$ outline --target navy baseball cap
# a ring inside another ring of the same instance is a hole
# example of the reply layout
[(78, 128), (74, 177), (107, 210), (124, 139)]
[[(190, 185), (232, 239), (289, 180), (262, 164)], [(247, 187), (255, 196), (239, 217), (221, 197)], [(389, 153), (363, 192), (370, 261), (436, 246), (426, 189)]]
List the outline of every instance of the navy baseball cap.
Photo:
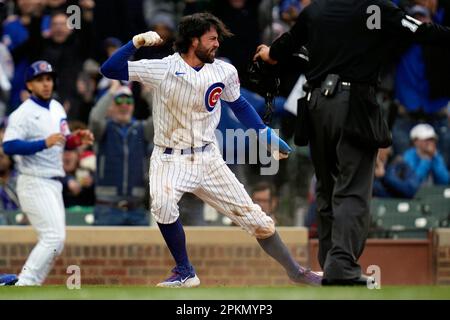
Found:
[(53, 68), (49, 62), (43, 60), (39, 60), (31, 64), (26, 71), (25, 80), (27, 82), (31, 81), (37, 77), (44, 74), (50, 74), (55, 80), (56, 76), (56, 72), (54, 72)]

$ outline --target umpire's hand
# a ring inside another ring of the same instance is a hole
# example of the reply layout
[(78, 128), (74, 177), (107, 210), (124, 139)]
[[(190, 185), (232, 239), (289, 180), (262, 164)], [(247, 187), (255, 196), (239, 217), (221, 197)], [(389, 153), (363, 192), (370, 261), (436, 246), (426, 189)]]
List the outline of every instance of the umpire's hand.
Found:
[(257, 47), (256, 53), (253, 58), (254, 61), (258, 60), (256, 59), (260, 59), (263, 61), (273, 65), (278, 63), (277, 62), (277, 61), (272, 59), (270, 56), (270, 47), (269, 47), (265, 45), (261, 45)]
[(151, 31), (145, 33), (139, 34), (133, 37), (133, 43), (136, 48), (139, 48), (145, 46), (155, 46), (161, 44), (163, 41), (157, 32)]

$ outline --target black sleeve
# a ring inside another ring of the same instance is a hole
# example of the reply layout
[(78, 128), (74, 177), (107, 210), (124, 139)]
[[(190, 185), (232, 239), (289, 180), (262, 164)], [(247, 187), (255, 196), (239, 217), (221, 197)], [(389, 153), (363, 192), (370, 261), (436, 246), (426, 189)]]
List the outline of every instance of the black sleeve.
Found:
[(450, 28), (438, 24), (430, 23), (424, 23), (418, 28), (416, 36), (414, 40), (423, 44), (440, 45), (447, 46), (445, 47), (450, 47)]
[(380, 5), (381, 21), (381, 30), (395, 37), (424, 44), (430, 44), (450, 46), (450, 28), (433, 23), (423, 23), (409, 16), (402, 10), (390, 1), (384, 0), (377, 1)]
[(274, 41), (270, 48), (269, 54), (271, 58), (277, 61), (281, 60), (291, 55), (300, 49), (300, 47), (306, 44), (308, 39), (307, 24), (307, 11), (309, 7), (308, 7), (302, 11), (298, 17), (296, 22), (292, 28), (287, 32), (281, 35), (278, 39)]

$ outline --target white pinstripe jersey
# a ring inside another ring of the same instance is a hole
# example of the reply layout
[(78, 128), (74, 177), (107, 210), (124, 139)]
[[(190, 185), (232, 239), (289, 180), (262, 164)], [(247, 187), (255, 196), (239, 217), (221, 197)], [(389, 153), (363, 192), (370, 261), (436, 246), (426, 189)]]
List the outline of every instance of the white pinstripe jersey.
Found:
[[(66, 136), (70, 134), (70, 131), (67, 122), (66, 112), (60, 103), (52, 99), (48, 109), (39, 105), (29, 98), (10, 115), (4, 137), (4, 142), (18, 139), (28, 141), (33, 141), (45, 139), (52, 134), (60, 133)], [(62, 159), (63, 147), (56, 145), (51, 148), (45, 149), (33, 155), (19, 156), (15, 156), (19, 173), (33, 176), (49, 178), (58, 176), (59, 177), (66, 176), (63, 168)]]
[(191, 147), (200, 147), (208, 143), (216, 143), (214, 131), (219, 123), (221, 111), (220, 99), (230, 102), (236, 101), (240, 95), (240, 84), (236, 68), (230, 64), (217, 59), (211, 64), (205, 64), (198, 72), (185, 62), (178, 52), (163, 59), (149, 60), (142, 60), (128, 63), (129, 79), (133, 81), (137, 81), (149, 86), (153, 89), (153, 118), (155, 131), (154, 142), (157, 146), (181, 149)]

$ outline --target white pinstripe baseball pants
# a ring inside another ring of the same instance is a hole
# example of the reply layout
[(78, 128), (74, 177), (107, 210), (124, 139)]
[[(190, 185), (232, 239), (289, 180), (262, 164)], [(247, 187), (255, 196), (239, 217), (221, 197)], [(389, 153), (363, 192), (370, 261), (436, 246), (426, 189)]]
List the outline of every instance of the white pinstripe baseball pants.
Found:
[(45, 280), (50, 270), (55, 259), (63, 250), (65, 238), (65, 212), (62, 194), (62, 184), (54, 180), (23, 175), (19, 175), (17, 183), (17, 193), (22, 211), (26, 214), (31, 224), (37, 232), (38, 236), (38, 243), (33, 249), (26, 262), (19, 276), (19, 280), (16, 285), (41, 285)]
[(260, 207), (253, 202), (243, 186), (228, 167), (216, 146), (210, 144), (205, 151), (196, 153), (192, 155), (181, 155), (178, 150), (176, 154), (164, 154), (164, 148), (155, 146), (150, 163), (150, 194), (152, 199), (151, 211), (156, 221), (162, 224), (170, 224), (175, 222), (179, 216), (178, 203), (182, 195), (186, 192), (191, 192), (239, 225), (249, 233), (257, 238), (262, 239), (269, 237), (275, 232), (274, 221), (262, 211)]

